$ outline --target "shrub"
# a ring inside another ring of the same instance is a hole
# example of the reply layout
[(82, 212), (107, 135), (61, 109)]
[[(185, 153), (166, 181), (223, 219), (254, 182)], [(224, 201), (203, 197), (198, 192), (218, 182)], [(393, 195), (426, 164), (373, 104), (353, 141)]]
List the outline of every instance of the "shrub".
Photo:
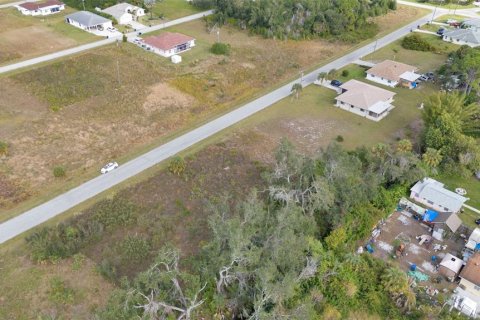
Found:
[(413, 34), (407, 36), (402, 39), (401, 46), (406, 49), (410, 50), (423, 51), (436, 51), (436, 48), (433, 46), (427, 41), (419, 35), (417, 34)]
[(123, 33), (122, 40), (124, 43), (128, 41), (126, 40), (128, 40), (126, 35), (124, 34)]
[(344, 140), (343, 136), (342, 135), (338, 135), (335, 140), (338, 142), (343, 142)]
[(8, 153), (8, 143), (4, 142), (5, 141), (0, 141), (0, 155), (7, 155)]
[(120, 252), (123, 259), (128, 260), (140, 260), (145, 258), (149, 255), (151, 247), (148, 241), (140, 236), (134, 235), (129, 235), (123, 240), (119, 246)]
[(182, 175), (184, 172), (186, 168), (186, 164), (184, 159), (182, 157), (178, 156), (174, 158), (173, 158), (170, 163), (168, 168), (171, 173), (178, 175)]
[(341, 74), (343, 78), (344, 77), (348, 77), (349, 75), (349, 71), (347, 70), (343, 70)]
[(57, 166), (53, 168), (53, 173), (54, 177), (59, 178), (64, 177), (66, 176), (66, 172), (64, 167), (62, 166)]
[(86, 258), (86, 256), (80, 253), (73, 255), (72, 269), (75, 271), (76, 271), (80, 270), (83, 265)]
[(74, 292), (72, 288), (67, 287), (64, 281), (58, 277), (53, 277), (50, 282), (49, 299), (54, 302), (60, 304), (68, 304), (73, 302), (74, 296)]
[(229, 55), (230, 53), (230, 45), (228, 44), (217, 42), (213, 44), (210, 50), (213, 54), (220, 55)]
[(115, 267), (108, 259), (104, 259), (101, 263), (97, 265), (96, 270), (97, 272), (105, 278), (112, 281), (116, 280), (117, 276), (116, 268)]
[(50, 108), (51, 111), (54, 112), (58, 112), (63, 109), (62, 108), (62, 107), (58, 105), (51, 105)]

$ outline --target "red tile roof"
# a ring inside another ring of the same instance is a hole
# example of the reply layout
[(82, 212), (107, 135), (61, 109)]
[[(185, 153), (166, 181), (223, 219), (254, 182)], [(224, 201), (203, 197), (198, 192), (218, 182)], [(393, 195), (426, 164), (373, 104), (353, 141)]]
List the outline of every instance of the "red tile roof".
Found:
[(177, 33), (165, 32), (160, 35), (156, 36), (152, 36), (144, 38), (144, 42), (149, 45), (164, 51), (172, 49), (179, 45), (180, 45), (195, 39), (192, 37)]
[(56, 0), (47, 0), (47, 1), (39, 3), (35, 2), (26, 2), (19, 5), (21, 7), (31, 11), (37, 10), (42, 8), (52, 6), (59, 5), (63, 5), (64, 3), (60, 1)]

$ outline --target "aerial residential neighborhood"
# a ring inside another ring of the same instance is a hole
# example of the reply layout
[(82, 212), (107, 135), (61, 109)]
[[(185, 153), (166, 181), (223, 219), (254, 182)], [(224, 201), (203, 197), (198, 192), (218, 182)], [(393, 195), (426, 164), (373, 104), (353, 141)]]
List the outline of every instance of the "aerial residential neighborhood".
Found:
[(58, 320), (63, 319), (184, 319), (330, 319), (455, 320), (480, 319), (480, 4), (474, 1), (395, 0), (379, 1), (274, 0), (254, 1), (208, 0), (64, 0), (0, 1), (0, 319)]

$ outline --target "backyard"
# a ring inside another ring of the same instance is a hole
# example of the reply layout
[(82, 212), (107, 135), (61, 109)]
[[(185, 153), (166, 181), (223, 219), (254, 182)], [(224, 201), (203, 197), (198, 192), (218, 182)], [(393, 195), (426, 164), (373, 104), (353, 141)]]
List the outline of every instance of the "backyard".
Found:
[(9, 8), (0, 10), (0, 24), (2, 27), (0, 31), (0, 65), (7, 64), (72, 47), (85, 43), (102, 39), (87, 32), (83, 31), (64, 22), (64, 15), (74, 12), (69, 9), (53, 15), (42, 17), (35, 17), (23, 15), (14, 8)]
[[(277, 85), (299, 75), (301, 71), (323, 63), (349, 50), (351, 44), (320, 40), (302, 41), (278, 41), (252, 36), (233, 27), (223, 27), (220, 36), (222, 41), (231, 45), (231, 53), (227, 56), (215, 56), (208, 51), (218, 35), (208, 33), (202, 21), (195, 21), (170, 29), (196, 37), (198, 46), (183, 55), (184, 61), (181, 65), (172, 65), (169, 61), (130, 44), (112, 45), (0, 79), (0, 89), (4, 98), (0, 102), (0, 135), (9, 145), (9, 154), (0, 164), (0, 222), (98, 174), (99, 168), (112, 159), (122, 162), (168, 140), (173, 136), (255, 97)], [(378, 20), (383, 30), (405, 21), (407, 15), (412, 19), (425, 13), (411, 8), (402, 8)], [(53, 170), (59, 167), (65, 172), (65, 176), (54, 177)]]

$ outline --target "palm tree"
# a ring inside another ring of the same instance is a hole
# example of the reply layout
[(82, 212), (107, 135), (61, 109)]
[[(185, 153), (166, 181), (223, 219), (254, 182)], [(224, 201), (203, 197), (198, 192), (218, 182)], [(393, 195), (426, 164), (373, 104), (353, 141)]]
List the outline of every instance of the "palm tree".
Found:
[(396, 148), (397, 152), (402, 153), (407, 153), (412, 151), (412, 142), (408, 139), (403, 139), (399, 141)]
[(293, 85), (291, 91), (292, 94), (294, 94), (296, 99), (298, 99), (300, 93), (303, 89), (303, 87), (301, 83), (296, 83), (294, 84)]
[(443, 157), (440, 150), (439, 150), (432, 148), (427, 148), (426, 152), (422, 155), (422, 158), (423, 162), (431, 168), (436, 168), (441, 162)]
[(388, 268), (382, 275), (381, 280), (382, 284), (385, 290), (389, 293), (392, 300), (398, 307), (409, 310), (411, 307), (415, 306), (416, 301), (416, 297), (414, 292), (410, 288), (409, 281), (405, 273), (399, 269), (395, 267)]
[(447, 113), (452, 116), (455, 121), (460, 124), (463, 134), (480, 136), (480, 105), (476, 103), (466, 104), (465, 95), (457, 93), (440, 93), (428, 98), (424, 106), (423, 113), (423, 118), (427, 126), (434, 123), (441, 114)]
[(319, 83), (323, 83), (327, 76), (327, 73), (325, 72), (320, 72), (317, 77), (317, 80), (321, 82)]

